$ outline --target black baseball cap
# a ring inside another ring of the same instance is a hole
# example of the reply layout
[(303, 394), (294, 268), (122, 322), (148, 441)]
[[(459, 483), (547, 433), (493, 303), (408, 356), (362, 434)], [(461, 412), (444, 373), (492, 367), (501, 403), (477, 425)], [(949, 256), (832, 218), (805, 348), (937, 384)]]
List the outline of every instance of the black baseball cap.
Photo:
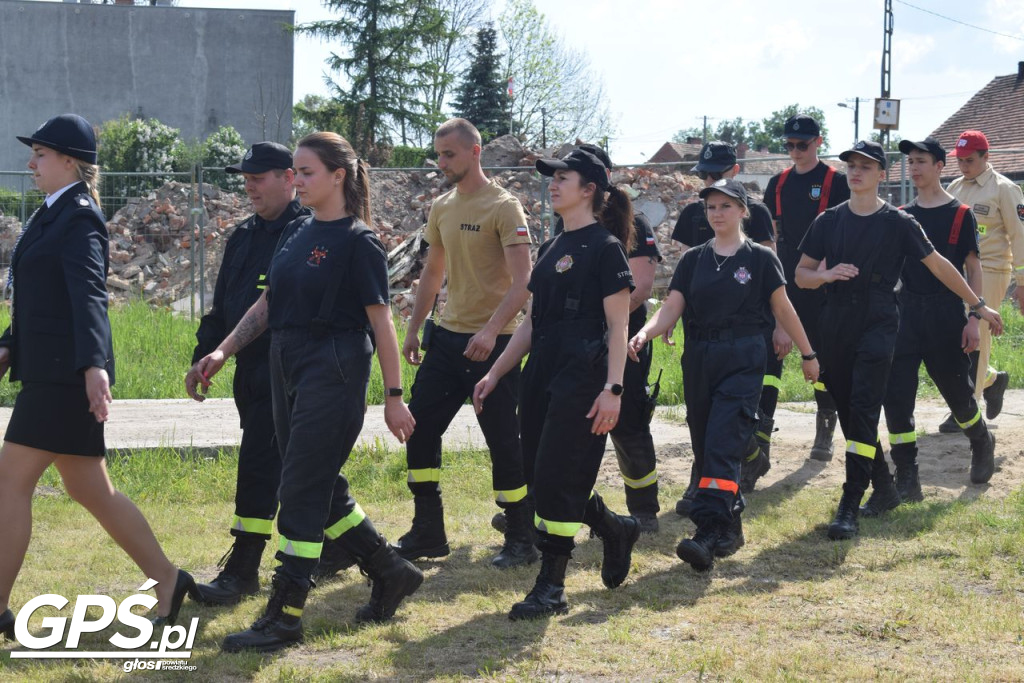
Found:
[(41, 125), (30, 137), (16, 136), (19, 141), (31, 147), (34, 143), (49, 148), (93, 165), (97, 163), (97, 147), (95, 134), (91, 125), (87, 120), (77, 114), (63, 114), (52, 118)]
[(293, 167), (293, 155), (284, 145), (274, 142), (260, 142), (254, 144), (246, 153), (241, 163), (225, 167), (225, 171), (229, 173), (246, 173), (257, 174), (276, 169), (286, 170)]
[(808, 115), (800, 114), (788, 118), (784, 125), (784, 138), (790, 138), (804, 140), (811, 140), (820, 136), (820, 127), (817, 121)]
[(589, 143), (583, 143), (578, 145), (578, 149), (591, 153), (603, 163), (608, 170), (612, 170), (612, 163), (606, 151), (602, 148), (600, 146)]
[(737, 162), (736, 152), (733, 146), (723, 141), (709, 141), (702, 147), (697, 164), (693, 167), (693, 171), (700, 172), (721, 172), (731, 170)]
[(717, 181), (711, 185), (701, 190), (699, 194), (700, 199), (704, 199), (713, 192), (718, 192), (734, 198), (738, 200), (745, 206), (747, 205), (747, 193), (745, 188), (741, 182), (731, 178), (727, 179), (724, 178)]
[(845, 151), (838, 156), (841, 161), (847, 161), (851, 155), (858, 154), (878, 162), (883, 170), (887, 168), (887, 160), (885, 152), (883, 148), (879, 143), (871, 141), (860, 140), (849, 150)]
[(901, 140), (899, 144), (899, 151), (904, 154), (908, 154), (914, 150), (930, 153), (934, 157), (936, 161), (946, 162), (946, 151), (934, 137), (929, 136), (923, 141), (918, 142), (907, 140)]
[(537, 159), (535, 168), (543, 175), (552, 177), (557, 170), (572, 170), (578, 172), (586, 181), (595, 183), (597, 187), (603, 190), (608, 188), (609, 184), (607, 173), (607, 168), (597, 156), (582, 149), (574, 149), (560, 159)]

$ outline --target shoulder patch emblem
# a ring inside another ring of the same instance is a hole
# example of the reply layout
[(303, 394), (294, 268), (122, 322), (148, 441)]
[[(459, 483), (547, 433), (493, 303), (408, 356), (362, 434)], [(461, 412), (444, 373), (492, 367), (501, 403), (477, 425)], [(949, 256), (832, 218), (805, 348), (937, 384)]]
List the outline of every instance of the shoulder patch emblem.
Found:
[(746, 267), (741, 266), (734, 272), (733, 277), (739, 284), (744, 285), (750, 282), (751, 278), (751, 275), (749, 271)]
[(89, 206), (89, 203), (87, 199), (83, 198), (79, 198), (78, 201), (79, 205), (83, 207)]
[(819, 200), (821, 195), (822, 189), (821, 185), (812, 185), (810, 189), (810, 198), (813, 200)]
[(559, 273), (563, 273), (567, 271), (572, 268), (573, 264), (573, 259), (571, 255), (566, 254), (557, 261), (555, 265), (555, 270)]
[(517, 237), (528, 237), (528, 230), (527, 226), (523, 225), (524, 226), (516, 226), (516, 233)]

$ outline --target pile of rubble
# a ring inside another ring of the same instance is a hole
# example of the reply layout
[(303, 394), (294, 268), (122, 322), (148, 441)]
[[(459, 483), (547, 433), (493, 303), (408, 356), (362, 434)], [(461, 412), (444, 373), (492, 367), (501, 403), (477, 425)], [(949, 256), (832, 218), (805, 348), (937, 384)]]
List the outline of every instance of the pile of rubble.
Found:
[[(114, 301), (140, 296), (154, 305), (167, 305), (190, 296), (194, 284), (198, 291), (201, 267), (207, 292), (212, 291), (226, 241), (232, 229), (252, 212), (245, 195), (229, 193), (207, 185), (197, 206), (193, 207), (192, 188), (186, 184), (171, 182), (141, 198), (132, 199), (109, 219), (111, 271), (107, 283)], [(396, 311), (406, 316), (411, 310), (426, 245), (421, 236), (431, 204), (441, 194), (451, 189), (442, 173), (429, 162), (421, 171), (374, 170), (371, 176), (373, 221), (389, 254), (391, 283)], [(669, 237), (681, 209), (696, 198), (702, 181), (679, 172), (624, 168), (614, 171), (612, 181), (633, 195), (634, 207), (645, 214), (654, 226), (665, 259), (659, 268), (655, 287), (666, 287), (679, 256), (679, 248)], [(520, 200), (527, 214), (529, 227), (537, 242), (546, 237), (542, 217), (545, 207), (543, 178), (533, 170), (533, 162), (542, 155), (525, 149), (515, 139), (505, 135), (486, 146), (481, 160), (485, 167), (509, 169), (488, 174)], [(0, 217), (0, 258), (7, 257), (21, 227), (16, 218)], [(547, 150), (544, 155), (553, 155), (566, 150)]]

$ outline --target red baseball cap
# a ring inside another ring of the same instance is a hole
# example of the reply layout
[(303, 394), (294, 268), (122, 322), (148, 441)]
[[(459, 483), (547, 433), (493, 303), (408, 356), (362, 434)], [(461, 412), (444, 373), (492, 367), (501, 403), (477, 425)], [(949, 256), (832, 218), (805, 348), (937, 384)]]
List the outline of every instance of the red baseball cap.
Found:
[(976, 151), (989, 151), (989, 143), (986, 137), (982, 132), (975, 130), (967, 130), (962, 133), (959, 138), (955, 147), (954, 154), (957, 157), (965, 157)]

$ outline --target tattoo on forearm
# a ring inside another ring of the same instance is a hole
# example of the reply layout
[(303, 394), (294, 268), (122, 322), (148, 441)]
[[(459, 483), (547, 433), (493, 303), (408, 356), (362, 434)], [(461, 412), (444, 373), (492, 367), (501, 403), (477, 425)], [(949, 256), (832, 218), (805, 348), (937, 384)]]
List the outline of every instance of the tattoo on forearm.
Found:
[(268, 312), (266, 308), (264, 308), (250, 311), (238, 324), (232, 334), (234, 337), (239, 351), (252, 341), (258, 337), (266, 330), (268, 318)]

